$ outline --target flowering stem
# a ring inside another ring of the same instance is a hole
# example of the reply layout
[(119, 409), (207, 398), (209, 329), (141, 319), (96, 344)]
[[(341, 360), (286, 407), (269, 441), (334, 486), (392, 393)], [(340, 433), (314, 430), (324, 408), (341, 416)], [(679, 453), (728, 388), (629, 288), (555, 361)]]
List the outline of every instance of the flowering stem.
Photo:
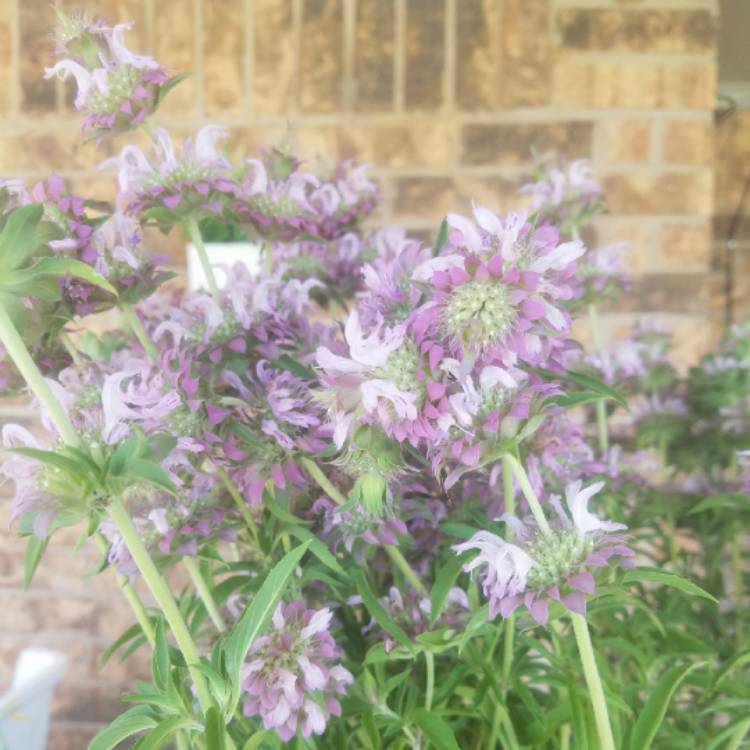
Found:
[(512, 454), (506, 453), (503, 458), (509, 466), (527, 500), (531, 511), (541, 531), (546, 535), (551, 535), (551, 529), (548, 523), (539, 500), (531, 485), (527, 474), (519, 460), (515, 458)]
[(82, 365), (80, 355), (76, 347), (70, 337), (64, 330), (59, 333), (59, 339), (72, 359), (74, 364), (79, 367)]
[(111, 503), (108, 510), (110, 517), (117, 527), (131, 555), (146, 583), (161, 609), (184, 657), (194, 684), (200, 705), (205, 714), (213, 704), (205, 678), (202, 673), (196, 668), (200, 661), (197, 649), (189, 630), (166, 582), (157, 569), (127, 511), (119, 500), (115, 499)]
[(185, 555), (183, 562), (213, 623), (216, 627), (219, 633), (223, 633), (226, 629), (226, 623), (223, 618), (215, 601), (212, 593), (195, 560), (191, 557)]
[(244, 519), (253, 538), (254, 544), (259, 545), (259, 540), (257, 527), (251, 512), (243, 498), (227, 473), (221, 466), (215, 466), (216, 473), (222, 481)]
[[(502, 670), (503, 690), (507, 689), (512, 667), (515, 625), (515, 616), (512, 612), (504, 623), (503, 655)], [(515, 500), (512, 483), (512, 466), (507, 456), (503, 456), (502, 463), (502, 470), (504, 502), (504, 513), (515, 514)], [(509, 539), (513, 535), (509, 525), (506, 529), (506, 535)]]
[[(334, 486), (315, 462), (307, 457), (303, 456), (299, 460), (321, 489), (335, 502), (339, 505), (345, 505), (347, 501), (343, 494)], [(391, 559), (419, 595), (423, 597), (429, 597), (429, 593), (398, 548), (392, 545), (384, 545), (385, 550)]]
[(157, 361), (158, 355), (156, 347), (149, 335), (132, 305), (128, 303), (120, 302), (119, 308), (130, 328), (148, 355), (153, 361)]
[[(130, 605), (139, 624), (152, 648), (155, 646), (155, 631), (151, 620), (138, 594), (130, 584), (126, 576), (116, 572), (116, 579), (120, 587), (125, 598)], [(109, 546), (103, 535), (98, 531), (92, 536), (95, 542), (101, 551), (105, 554), (108, 552)]]
[(212, 268), (209, 262), (198, 224), (194, 216), (190, 215), (185, 219), (185, 228), (198, 255), (210, 293), (214, 300), (218, 304), (220, 300), (219, 288)]
[(49, 416), (59, 435), (66, 444), (76, 447), (80, 443), (78, 434), (73, 427), (65, 410), (55, 397), (27, 349), (24, 342), (3, 305), (0, 303), (0, 340), (27, 384)]
[[(606, 404), (604, 400), (598, 400), (595, 405), (597, 424), (597, 432), (600, 451), (603, 455), (607, 453), (609, 445), (609, 440), (606, 409)], [(595, 352), (602, 349), (603, 343), (597, 310), (595, 304), (589, 304), (588, 309)]]
[(424, 654), (425, 658), (426, 670), (425, 708), (427, 711), (431, 710), (432, 706), (434, 691), (435, 672), (434, 667), (434, 655), (431, 651), (425, 650)]
[(586, 618), (576, 613), (571, 613), (571, 619), (587, 686), (593, 709), (600, 746), (600, 750), (615, 750), (615, 744), (611, 728), (605, 696), (595, 657)]

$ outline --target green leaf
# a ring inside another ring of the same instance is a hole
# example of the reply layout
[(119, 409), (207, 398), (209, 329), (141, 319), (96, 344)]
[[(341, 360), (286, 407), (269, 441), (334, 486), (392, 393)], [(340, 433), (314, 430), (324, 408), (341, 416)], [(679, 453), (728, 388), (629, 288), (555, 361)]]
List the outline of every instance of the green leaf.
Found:
[(310, 552), (322, 562), (327, 567), (339, 575), (345, 578), (347, 577), (347, 573), (336, 558), (330, 551), (326, 545), (309, 530), (296, 526), (289, 529), (290, 533), (302, 542), (310, 541)]
[[(132, 750), (160, 750), (179, 730), (189, 727), (195, 726), (192, 719), (181, 716), (177, 716), (162, 720), (158, 725), (136, 743)], [(213, 747), (208, 744), (207, 747)]]
[(79, 278), (117, 297), (117, 291), (105, 278), (86, 263), (74, 259), (45, 257), (40, 259), (32, 265), (9, 276), (9, 280), (2, 284), (3, 288), (17, 295), (40, 296), (36, 286), (47, 277), (51, 277), (56, 280), (61, 277), (72, 277)]
[(623, 583), (626, 584), (645, 582), (653, 582), (668, 586), (682, 591), (690, 595), (704, 598), (718, 604), (718, 600), (712, 595), (694, 583), (676, 574), (661, 569), (648, 567), (639, 567), (626, 572), (623, 578)]
[(88, 746), (88, 750), (113, 750), (119, 743), (137, 733), (151, 729), (158, 724), (150, 715), (148, 709), (139, 706), (130, 709), (118, 717), (109, 725), (98, 733)]
[(572, 383), (589, 392), (589, 396), (596, 393), (597, 397), (594, 400), (605, 398), (613, 400), (627, 410), (629, 409), (627, 401), (621, 393), (616, 389), (608, 385), (599, 379), (587, 374), (571, 371), (567, 371), (561, 374), (539, 367), (536, 371), (543, 377), (549, 380), (560, 380)]
[(448, 228), (447, 219), (444, 218), (441, 223), (438, 234), (433, 250), (433, 256), (437, 256), (442, 249), (445, 245), (447, 241), (448, 235)]
[(163, 102), (165, 98), (175, 86), (176, 86), (192, 74), (189, 72), (182, 72), (171, 77), (163, 84), (158, 87), (158, 95), (157, 108)]
[(31, 448), (26, 448), (20, 447), (11, 449), (11, 452), (26, 456), (46, 465), (60, 470), (78, 481), (84, 480), (87, 470), (86, 466), (57, 452), (48, 451)]
[(691, 515), (697, 514), (711, 510), (727, 510), (734, 513), (744, 511), (750, 511), (750, 500), (746, 494), (740, 493), (725, 493), (709, 496), (700, 502), (687, 513)]
[(205, 737), (206, 747), (212, 750), (226, 750), (225, 733), (225, 725), (220, 712), (215, 706), (211, 706), (206, 714), (205, 729)]
[(702, 662), (675, 667), (669, 670), (658, 680), (650, 696), (639, 715), (630, 738), (629, 746), (630, 750), (649, 750), (665, 715), (670, 702), (678, 687), (690, 672), (702, 666)]
[(233, 629), (225, 642), (227, 670), (233, 682), (233, 705), (229, 708), (233, 711), (239, 698), (239, 684), (241, 668), (251, 644), (262, 631), (282, 597), (297, 565), (309, 547), (309, 542), (306, 542), (287, 553), (268, 574), (259, 590)]
[(47, 548), (47, 539), (43, 540), (32, 534), (28, 539), (24, 557), (24, 574), (23, 583), (24, 589), (28, 589), (38, 566)]
[(107, 648), (100, 657), (98, 666), (103, 667), (116, 651), (126, 644), (139, 636), (142, 632), (141, 626), (137, 623), (130, 627), (125, 631), (111, 644)]
[(270, 734), (268, 730), (261, 729), (251, 736), (243, 746), (242, 750), (258, 750), (261, 746), (261, 744)]
[(166, 639), (163, 620), (160, 617), (157, 621), (155, 629), (155, 643), (154, 652), (152, 658), (152, 678), (155, 686), (161, 690), (165, 690), (171, 681), (169, 647)]
[(411, 642), (407, 635), (393, 620), (388, 612), (381, 604), (372, 590), (363, 573), (359, 570), (355, 570), (351, 576), (366, 608), (379, 625), (396, 640), (408, 649), (413, 650)]
[(436, 713), (423, 708), (417, 708), (413, 714), (414, 721), (423, 731), (426, 736), (437, 750), (462, 750), (457, 742), (454, 734), (449, 724)]
[(0, 236), (0, 262), (5, 273), (12, 271), (22, 265), (35, 250), (40, 246), (38, 229), (43, 213), (43, 207), (40, 203), (19, 207), (9, 214)]
[(432, 627), (440, 616), (444, 607), (449, 593), (462, 569), (465, 561), (462, 557), (455, 555), (438, 572), (431, 590), (431, 605), (429, 622)]
[(131, 459), (126, 466), (127, 476), (143, 480), (156, 486), (175, 496), (178, 494), (177, 489), (170, 479), (169, 475), (160, 465), (144, 459)]
[(312, 369), (300, 363), (293, 359), (288, 355), (284, 354), (277, 359), (273, 364), (277, 368), (288, 371), (293, 374), (303, 379), (310, 380), (315, 379), (316, 375)]

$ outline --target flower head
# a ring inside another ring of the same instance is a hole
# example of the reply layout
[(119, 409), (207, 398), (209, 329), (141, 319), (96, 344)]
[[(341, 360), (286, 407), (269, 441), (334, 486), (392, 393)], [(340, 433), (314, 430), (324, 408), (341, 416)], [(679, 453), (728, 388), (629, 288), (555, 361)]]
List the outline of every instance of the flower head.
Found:
[(612, 557), (630, 558), (634, 554), (624, 543), (624, 537), (615, 534), (627, 528), (622, 524), (601, 519), (588, 511), (588, 500), (602, 488), (604, 483), (597, 483), (583, 489), (579, 480), (566, 487), (567, 513), (557, 504), (558, 522), (547, 535), (532, 524), (506, 514), (502, 517), (513, 531), (517, 543), (509, 542), (488, 531), (479, 531), (467, 542), (453, 546), (457, 553), (478, 549), (479, 554), (465, 566), (466, 572), (484, 566), (483, 591), (489, 602), (489, 613), (491, 620), (499, 614), (505, 619), (520, 606), (525, 604), (534, 620), (543, 625), (547, 622), (549, 601), (558, 601), (574, 612), (585, 614), (586, 603), (585, 594), (592, 594), (595, 588), (594, 577), (587, 568), (605, 566)]
[(242, 673), (242, 686), (245, 692), (244, 715), (261, 717), (266, 729), (275, 731), (284, 742), (290, 741), (298, 731), (306, 738), (313, 734), (322, 735), (331, 715), (340, 716), (341, 707), (336, 696), (343, 695), (353, 680), (352, 674), (339, 663), (340, 652), (329, 630), (333, 613), (327, 609), (315, 610), (306, 608), (304, 602), (295, 602), (287, 605), (279, 604), (273, 616), (271, 632), (259, 637), (251, 644)]

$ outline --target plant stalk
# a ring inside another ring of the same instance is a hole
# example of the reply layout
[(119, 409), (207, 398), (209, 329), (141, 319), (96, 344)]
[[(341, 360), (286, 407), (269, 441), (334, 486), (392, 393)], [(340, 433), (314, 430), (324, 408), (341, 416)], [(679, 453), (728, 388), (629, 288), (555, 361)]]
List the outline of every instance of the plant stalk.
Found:
[(738, 529), (734, 535), (731, 542), (731, 565), (734, 585), (736, 632), (736, 638), (738, 645), (742, 645), (744, 633), (743, 621), (744, 609), (744, 592), (742, 562), (742, 551), (740, 539), (740, 533)]
[(219, 288), (212, 268), (210, 264), (197, 221), (194, 216), (190, 215), (185, 219), (184, 225), (192, 243), (196, 249), (206, 280), (210, 293), (217, 305), (220, 301)]
[(149, 335), (132, 305), (128, 303), (119, 303), (119, 308), (130, 328), (148, 355), (153, 361), (157, 361), (158, 357), (158, 353), (155, 345)]
[[(126, 576), (116, 572), (116, 579), (120, 587), (125, 598), (131, 607), (138, 623), (153, 650), (155, 646), (155, 632), (152, 621), (148, 615), (145, 607), (138, 594), (131, 584)], [(93, 536), (94, 541), (102, 552), (105, 554), (109, 551), (109, 545), (103, 535), (97, 531)]]
[(111, 502), (108, 510), (110, 517), (117, 527), (132, 557), (151, 592), (161, 609), (184, 657), (194, 684), (199, 702), (205, 714), (213, 704), (204, 675), (196, 668), (200, 661), (197, 648), (186, 623), (166, 582), (157, 569), (127, 511), (118, 498)]
[(430, 650), (425, 650), (424, 654), (425, 658), (426, 670), (425, 706), (425, 709), (429, 711), (432, 707), (434, 692), (435, 676), (434, 655)]
[[(512, 668), (515, 627), (515, 613), (511, 613), (503, 625), (504, 631), (502, 669), (502, 686), (504, 691), (508, 689)], [(502, 457), (502, 472), (504, 503), (504, 512), (515, 515), (515, 500), (512, 481), (512, 466), (506, 455)], [(512, 536), (512, 527), (506, 526), (506, 539), (510, 540)]]
[(593, 649), (587, 622), (581, 614), (571, 613), (571, 619), (587, 686), (593, 709), (597, 732), (599, 738), (600, 750), (616, 750), (615, 744), (611, 728), (605, 696)]
[(244, 499), (227, 473), (222, 467), (215, 465), (216, 474), (222, 481), (244, 519), (253, 538), (255, 545), (259, 545), (258, 529), (251, 512)]
[(62, 405), (58, 402), (30, 354), (22, 338), (4, 307), (0, 303), (0, 340), (28, 386), (34, 394), (49, 417), (62, 440), (67, 444), (73, 446), (78, 446), (80, 442), (79, 437)]
[(202, 573), (199, 566), (194, 558), (185, 555), (183, 562), (211, 619), (220, 634), (226, 630), (226, 623), (220, 612), (209, 586)]
[[(333, 485), (320, 468), (312, 459), (304, 456), (299, 460), (321, 489), (335, 502), (339, 505), (345, 505), (347, 501), (343, 494)], [(392, 545), (384, 545), (384, 549), (394, 563), (421, 597), (429, 597), (429, 593), (398, 548)]]
[(528, 476), (522, 464), (511, 453), (505, 453), (503, 459), (509, 466), (527, 500), (531, 511), (541, 531), (546, 535), (551, 535), (551, 529), (545, 516), (540, 502), (530, 483)]
[[(609, 443), (609, 439), (606, 408), (606, 402), (603, 400), (598, 400), (595, 405), (597, 425), (597, 431), (600, 453), (604, 456), (608, 451)], [(588, 309), (594, 347), (594, 351), (602, 351), (603, 343), (597, 309), (594, 304), (589, 304)]]

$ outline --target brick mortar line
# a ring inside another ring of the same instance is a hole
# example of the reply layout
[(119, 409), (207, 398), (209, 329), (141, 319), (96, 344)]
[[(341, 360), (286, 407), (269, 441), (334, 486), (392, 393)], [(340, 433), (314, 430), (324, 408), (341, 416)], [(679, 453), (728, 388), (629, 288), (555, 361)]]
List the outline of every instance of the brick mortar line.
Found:
[(254, 110), (254, 91), (255, 69), (255, 9), (253, 0), (243, 0), (243, 45), (244, 49), (243, 70), (243, 94), (244, 98), (243, 109), (246, 115), (252, 115)]
[(718, 10), (714, 0), (645, 0), (644, 4), (634, 6), (614, 4), (611, 0), (556, 0), (556, 9), (567, 9), (576, 8), (584, 10), (593, 9), (604, 9), (615, 10), (627, 13), (636, 13), (648, 10), (649, 11), (665, 9), (674, 10), (709, 10), (718, 16)]
[(392, 103), (395, 115), (403, 116), (405, 101), (406, 48), (406, 0), (391, 0), (394, 4), (394, 36), (393, 59), (393, 96)]
[[(313, 127), (368, 126), (374, 128), (386, 126), (433, 124), (437, 126), (499, 125), (514, 124), (522, 125), (565, 124), (576, 122), (610, 122), (630, 119), (663, 117), (697, 119), (701, 116), (708, 117), (713, 110), (705, 107), (667, 107), (649, 108), (615, 107), (577, 108), (573, 105), (559, 105), (551, 104), (543, 107), (531, 108), (501, 109), (496, 111), (474, 112), (465, 111), (449, 113), (418, 111), (406, 113), (360, 112), (321, 114), (302, 114), (291, 116), (259, 115), (247, 120), (247, 116), (229, 115), (222, 117), (195, 116), (187, 118), (157, 117), (154, 125), (170, 128), (180, 133), (192, 132), (207, 124), (219, 123), (229, 128), (242, 129), (282, 127), (290, 122), (297, 127)], [(54, 135), (62, 127), (69, 135), (80, 131), (80, 118), (69, 116), (35, 117), (31, 120), (24, 119), (29, 116), (22, 113), (4, 120), (0, 136), (15, 136)]]
[(566, 61), (581, 62), (634, 63), (651, 63), (664, 64), (668, 67), (690, 63), (714, 63), (717, 55), (713, 49), (700, 52), (659, 52), (651, 50), (586, 50), (578, 48), (560, 45), (557, 50), (566, 57)]

